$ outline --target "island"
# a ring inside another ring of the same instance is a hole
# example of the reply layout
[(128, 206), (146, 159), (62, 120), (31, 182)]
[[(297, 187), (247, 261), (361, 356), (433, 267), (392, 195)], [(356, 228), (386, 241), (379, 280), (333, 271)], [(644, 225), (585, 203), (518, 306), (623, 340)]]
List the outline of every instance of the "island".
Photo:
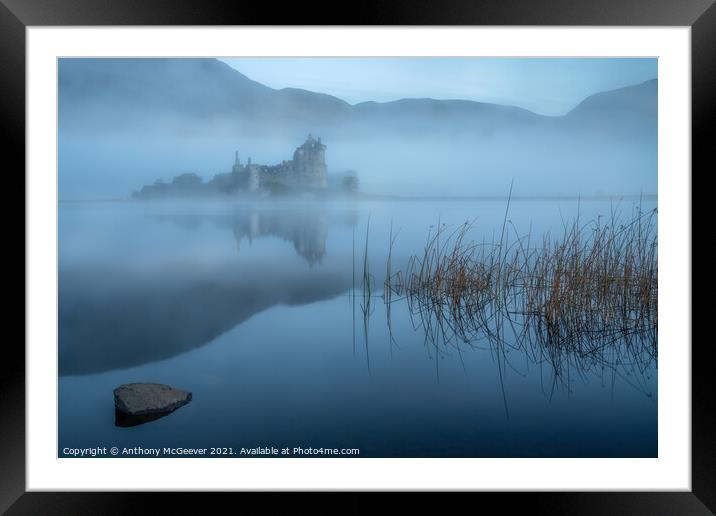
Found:
[(210, 181), (206, 182), (196, 173), (185, 173), (177, 176), (169, 183), (160, 179), (151, 185), (146, 185), (132, 194), (135, 199), (155, 199), (159, 198), (215, 195), (219, 194), (274, 195), (308, 192), (337, 192), (348, 193), (357, 191), (358, 177), (354, 171), (347, 171), (340, 174), (328, 176), (325, 158), (326, 145), (321, 142), (321, 137), (315, 138), (310, 133), (305, 142), (296, 148), (292, 160), (285, 160), (275, 165), (261, 165), (252, 163), (250, 156), (245, 165), (241, 163), (238, 151), (235, 152), (234, 163), (230, 172), (216, 174)]

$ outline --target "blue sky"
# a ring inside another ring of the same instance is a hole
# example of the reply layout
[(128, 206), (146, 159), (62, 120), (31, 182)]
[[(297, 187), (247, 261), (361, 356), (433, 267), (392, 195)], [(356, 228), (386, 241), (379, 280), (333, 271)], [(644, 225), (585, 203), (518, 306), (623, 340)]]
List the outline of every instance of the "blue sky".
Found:
[(250, 78), (273, 88), (295, 87), (334, 95), (352, 104), (371, 100), (381, 102), (407, 98), (463, 99), (519, 106), (545, 115), (560, 115), (567, 112), (588, 96), (598, 92), (636, 84), (657, 77), (657, 59), (653, 58), (294, 58), (225, 58), (224, 61)]

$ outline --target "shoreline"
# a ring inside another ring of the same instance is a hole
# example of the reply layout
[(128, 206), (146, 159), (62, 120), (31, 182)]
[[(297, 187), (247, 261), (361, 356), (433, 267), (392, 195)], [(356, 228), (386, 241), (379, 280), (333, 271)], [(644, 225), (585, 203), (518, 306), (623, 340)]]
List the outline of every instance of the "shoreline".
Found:
[(658, 194), (624, 194), (602, 195), (554, 195), (514, 196), (500, 195), (490, 196), (486, 195), (478, 196), (404, 196), (381, 194), (358, 193), (350, 195), (324, 195), (307, 198), (300, 195), (281, 197), (246, 197), (236, 198), (215, 196), (197, 197), (171, 197), (160, 199), (147, 199), (143, 200), (128, 198), (87, 199), (74, 199), (58, 200), (58, 204), (103, 203), (147, 203), (152, 204), (178, 202), (234, 202), (239, 201), (262, 202), (305, 201), (331, 201), (335, 200), (366, 201), (430, 202), (441, 201), (454, 201), (458, 202), (481, 201), (527, 201), (595, 201), (618, 200), (637, 200), (641, 199), (650, 200), (658, 199)]

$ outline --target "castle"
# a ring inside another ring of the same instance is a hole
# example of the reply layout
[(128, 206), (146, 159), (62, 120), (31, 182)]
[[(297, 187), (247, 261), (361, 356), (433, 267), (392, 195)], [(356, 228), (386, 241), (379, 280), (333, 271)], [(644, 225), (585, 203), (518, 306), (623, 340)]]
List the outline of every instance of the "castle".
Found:
[(284, 161), (280, 164), (271, 166), (252, 164), (250, 156), (246, 165), (240, 163), (238, 150), (235, 155), (235, 162), (232, 168), (233, 183), (241, 190), (254, 191), (261, 189), (270, 189), (278, 185), (293, 189), (302, 188), (323, 189), (327, 188), (327, 169), (325, 161), (325, 145), (321, 143), (320, 137), (316, 139), (310, 133), (306, 141), (295, 150), (292, 160)]
[[(321, 143), (320, 137), (316, 139), (310, 133), (306, 141), (296, 149), (291, 160), (273, 166), (252, 164), (250, 157), (246, 165), (241, 164), (237, 150), (231, 172), (217, 174), (207, 183), (197, 174), (187, 173), (176, 176), (170, 184), (158, 179), (153, 185), (145, 185), (140, 191), (132, 193), (134, 198), (143, 199), (161, 198), (169, 196), (185, 196), (208, 195), (219, 193), (226, 194), (233, 194), (241, 192), (253, 192), (276, 193), (305, 190), (328, 189), (327, 167), (325, 161), (326, 146)], [(346, 183), (348, 189), (355, 189), (355, 177), (352, 183)]]

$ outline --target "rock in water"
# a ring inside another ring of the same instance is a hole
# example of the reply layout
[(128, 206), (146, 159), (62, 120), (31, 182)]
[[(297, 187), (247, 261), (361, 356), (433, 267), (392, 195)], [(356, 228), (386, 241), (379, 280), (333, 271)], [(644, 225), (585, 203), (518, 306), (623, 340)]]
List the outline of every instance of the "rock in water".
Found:
[(168, 413), (188, 403), (192, 398), (192, 393), (161, 384), (151, 383), (133, 383), (122, 385), (113, 390), (116, 410), (131, 415), (142, 415)]

